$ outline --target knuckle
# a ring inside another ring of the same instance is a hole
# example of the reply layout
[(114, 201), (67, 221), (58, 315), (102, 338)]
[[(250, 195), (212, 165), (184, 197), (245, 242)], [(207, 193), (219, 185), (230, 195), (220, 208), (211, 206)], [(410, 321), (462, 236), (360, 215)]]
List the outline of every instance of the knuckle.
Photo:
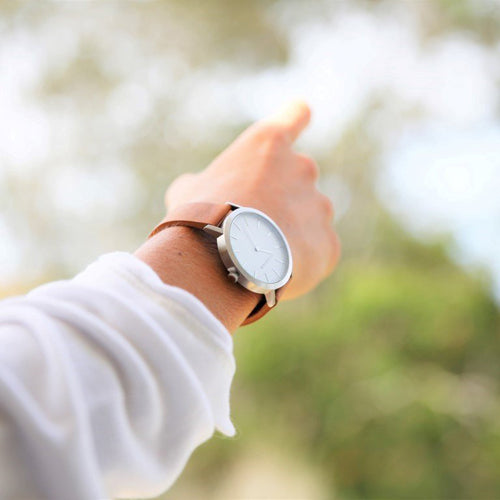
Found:
[(195, 174), (191, 173), (183, 173), (176, 177), (173, 181), (170, 186), (170, 187), (178, 185), (176, 186), (182, 185), (192, 180), (193, 179)]
[(317, 180), (319, 176), (319, 168), (316, 162), (311, 158), (307, 156), (303, 155), (298, 155), (303, 169), (307, 177), (314, 180)]
[(335, 209), (333, 203), (329, 197), (321, 193), (319, 193), (319, 200), (321, 209), (326, 215), (328, 219), (328, 220), (332, 220), (334, 217), (335, 213)]
[(258, 125), (255, 130), (255, 136), (257, 140), (265, 144), (271, 148), (283, 146), (287, 142), (287, 137), (285, 132), (282, 128), (277, 125), (273, 124), (268, 124), (264, 123)]
[(179, 178), (183, 180), (183, 181), (187, 181), (192, 180), (195, 176), (196, 174), (189, 172), (181, 174)]
[(338, 236), (336, 232), (332, 229), (328, 232), (329, 248), (329, 254), (328, 252), (329, 257), (327, 267), (327, 274), (329, 274), (333, 271), (337, 264), (340, 258), (341, 254), (341, 244)]
[(183, 173), (176, 177), (170, 184), (165, 191), (164, 200), (167, 205), (169, 204), (171, 196), (175, 192), (183, 191), (187, 185), (193, 181), (197, 174), (191, 173)]

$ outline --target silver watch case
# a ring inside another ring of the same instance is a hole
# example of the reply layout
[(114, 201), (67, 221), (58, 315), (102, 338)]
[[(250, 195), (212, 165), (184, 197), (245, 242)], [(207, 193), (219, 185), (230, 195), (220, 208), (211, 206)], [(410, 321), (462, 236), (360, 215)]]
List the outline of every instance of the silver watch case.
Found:
[[(292, 274), (293, 265), (291, 252), (286, 238), (277, 224), (263, 212), (252, 208), (240, 206), (230, 202), (227, 202), (233, 209), (224, 220), (221, 227), (208, 225), (203, 228), (207, 233), (211, 234), (217, 238), (217, 245), (221, 259), (228, 272), (228, 276), (245, 288), (255, 293), (264, 294), (269, 307), (273, 307), (276, 303), (275, 291), (285, 285), (289, 280)], [(231, 225), (236, 216), (241, 214), (242, 212), (255, 213), (269, 221), (277, 230), (282, 237), (285, 243), (289, 261), (287, 273), (283, 279), (275, 283), (270, 284), (253, 277), (247, 273), (237, 262), (229, 236)]]

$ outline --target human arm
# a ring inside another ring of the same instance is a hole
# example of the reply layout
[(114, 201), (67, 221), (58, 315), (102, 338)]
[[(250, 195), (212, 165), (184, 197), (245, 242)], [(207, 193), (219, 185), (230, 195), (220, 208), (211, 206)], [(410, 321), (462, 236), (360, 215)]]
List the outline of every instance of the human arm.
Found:
[[(181, 471), (191, 452), (217, 429), (229, 435), (235, 432), (229, 419), (229, 388), (234, 371), (230, 332), (234, 331), (255, 305), (256, 296), (228, 281), (211, 243), (189, 228), (169, 228), (149, 240), (133, 256), (105, 258), (71, 281), (46, 285), (25, 296), (0, 303), (0, 490), (2, 498), (84, 499), (88, 498), (154, 496), (168, 488)], [(332, 205), (314, 188), (317, 169), (313, 161), (293, 152), (291, 143), (308, 121), (308, 110), (296, 108), (295, 114), (286, 113), (250, 128), (203, 172), (182, 176), (169, 187), (166, 198), (168, 208), (190, 201), (235, 202), (263, 210), (277, 222), (289, 240), (295, 264), (294, 277), (285, 298), (297, 296), (310, 290), (332, 269), (338, 257), (338, 244), (331, 225)]]
[(212, 435), (215, 428), (231, 436), (235, 432), (229, 418), (229, 389), (234, 370), (231, 336), (202, 303), (183, 289), (165, 285), (149, 267), (128, 253), (105, 255), (72, 280), (51, 283), (35, 289), (26, 296), (0, 301), (0, 498), (5, 499), (62, 499), (131, 498), (156, 496), (168, 488), (181, 471), (193, 449)]

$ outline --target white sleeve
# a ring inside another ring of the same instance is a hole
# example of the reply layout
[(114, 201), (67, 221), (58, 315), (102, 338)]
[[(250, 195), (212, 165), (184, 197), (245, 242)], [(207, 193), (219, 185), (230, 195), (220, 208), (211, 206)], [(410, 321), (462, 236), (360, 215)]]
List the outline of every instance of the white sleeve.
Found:
[(184, 290), (164, 284), (151, 268), (130, 254), (114, 253), (102, 257), (73, 279), (43, 285), (25, 296), (0, 301), (0, 498), (67, 500), (143, 497), (157, 496), (167, 489), (179, 475), (193, 450), (212, 435), (215, 429), (231, 436), (235, 432), (229, 416), (229, 391), (235, 368), (231, 337), (226, 329), (199, 300)]

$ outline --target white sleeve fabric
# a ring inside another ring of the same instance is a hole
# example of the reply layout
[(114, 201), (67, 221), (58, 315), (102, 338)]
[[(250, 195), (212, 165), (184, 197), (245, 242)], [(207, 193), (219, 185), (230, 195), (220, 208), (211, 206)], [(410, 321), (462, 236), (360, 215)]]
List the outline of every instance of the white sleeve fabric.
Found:
[(185, 290), (164, 284), (149, 266), (128, 253), (112, 253), (102, 257), (73, 279), (44, 285), (23, 296), (0, 301), (0, 499), (93, 500), (107, 498), (155, 497), (170, 487), (182, 470), (193, 450), (217, 430), (231, 437), (235, 431), (230, 419), (229, 392), (235, 369), (232, 340), (228, 331), (199, 300)]

